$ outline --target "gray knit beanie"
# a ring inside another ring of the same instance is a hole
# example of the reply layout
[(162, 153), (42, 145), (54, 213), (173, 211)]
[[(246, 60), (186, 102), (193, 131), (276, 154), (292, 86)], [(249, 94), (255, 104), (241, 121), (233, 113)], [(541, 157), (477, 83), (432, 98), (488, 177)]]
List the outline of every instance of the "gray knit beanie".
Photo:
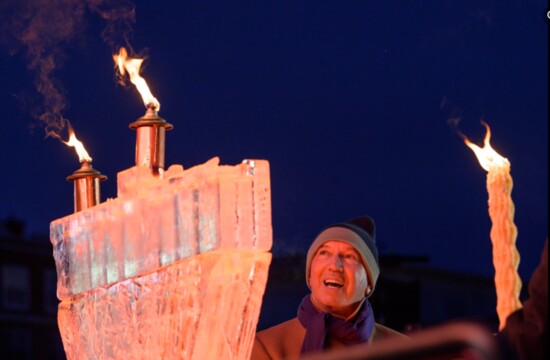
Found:
[(345, 242), (354, 247), (361, 257), (361, 260), (366, 270), (371, 290), (367, 295), (369, 296), (373, 293), (380, 271), (379, 267), (378, 254), (375, 242), (375, 224), (372, 218), (368, 216), (363, 216), (344, 222), (330, 225), (319, 233), (309, 248), (307, 255), (306, 268), (306, 284), (310, 287), (309, 281), (311, 262), (313, 257), (321, 245), (326, 242), (332, 240)]

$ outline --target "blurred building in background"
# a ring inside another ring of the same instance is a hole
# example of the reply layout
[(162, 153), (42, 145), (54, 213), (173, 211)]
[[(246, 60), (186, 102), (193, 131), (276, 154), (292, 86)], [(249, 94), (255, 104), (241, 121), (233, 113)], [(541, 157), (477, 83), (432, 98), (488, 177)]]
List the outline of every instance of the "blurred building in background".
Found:
[(47, 234), (36, 237), (26, 237), (24, 231), (24, 223), (16, 219), (8, 219), (0, 221), (0, 346), (2, 358), (9, 359), (65, 359), (63, 348), (57, 325), (56, 271), (52, 251), (52, 247)]

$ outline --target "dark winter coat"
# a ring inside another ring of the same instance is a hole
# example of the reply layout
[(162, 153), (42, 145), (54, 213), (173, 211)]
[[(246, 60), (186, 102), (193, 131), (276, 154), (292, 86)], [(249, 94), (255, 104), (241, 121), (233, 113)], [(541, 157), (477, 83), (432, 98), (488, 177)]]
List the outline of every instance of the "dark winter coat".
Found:
[[(252, 351), (251, 360), (259, 360), (268, 359), (272, 360), (289, 359), (299, 358), (302, 345), (306, 332), (306, 328), (302, 326), (297, 317), (292, 319), (257, 333)], [(375, 323), (374, 330), (368, 343), (372, 343), (386, 338), (397, 337), (407, 338), (406, 336), (385, 326)], [(328, 339), (328, 348), (333, 349), (345, 346), (345, 345)]]

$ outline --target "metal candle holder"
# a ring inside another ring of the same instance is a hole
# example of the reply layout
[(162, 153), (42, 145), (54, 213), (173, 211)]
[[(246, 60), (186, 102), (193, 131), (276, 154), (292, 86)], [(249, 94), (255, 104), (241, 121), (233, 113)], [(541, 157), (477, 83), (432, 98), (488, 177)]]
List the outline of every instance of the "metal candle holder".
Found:
[(74, 211), (75, 213), (92, 207), (100, 203), (100, 187), (99, 182), (107, 179), (107, 177), (96, 170), (92, 168), (91, 162), (83, 161), (81, 167), (71, 175), (67, 177), (67, 180), (74, 183)]
[(165, 142), (165, 131), (174, 127), (158, 116), (156, 109), (152, 106), (148, 106), (145, 115), (129, 125), (129, 127), (136, 130), (136, 151), (135, 155), (136, 166), (144, 166), (149, 167), (154, 175), (158, 175), (164, 170)]

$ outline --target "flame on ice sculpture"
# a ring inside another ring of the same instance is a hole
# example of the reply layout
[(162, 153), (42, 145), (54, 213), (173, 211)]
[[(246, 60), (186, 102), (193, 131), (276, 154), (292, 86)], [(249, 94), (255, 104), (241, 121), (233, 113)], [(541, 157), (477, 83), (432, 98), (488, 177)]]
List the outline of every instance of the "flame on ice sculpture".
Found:
[(118, 197), (77, 213), (53, 221), (49, 227), (58, 276), (57, 293), (59, 300), (58, 322), (67, 359), (249, 359), (271, 260), (272, 239), (269, 164), (266, 160), (245, 160), (236, 166), (220, 166), (218, 157), (186, 170), (178, 165), (172, 166), (160, 176), (154, 176), (148, 167), (136, 166), (118, 173)]

